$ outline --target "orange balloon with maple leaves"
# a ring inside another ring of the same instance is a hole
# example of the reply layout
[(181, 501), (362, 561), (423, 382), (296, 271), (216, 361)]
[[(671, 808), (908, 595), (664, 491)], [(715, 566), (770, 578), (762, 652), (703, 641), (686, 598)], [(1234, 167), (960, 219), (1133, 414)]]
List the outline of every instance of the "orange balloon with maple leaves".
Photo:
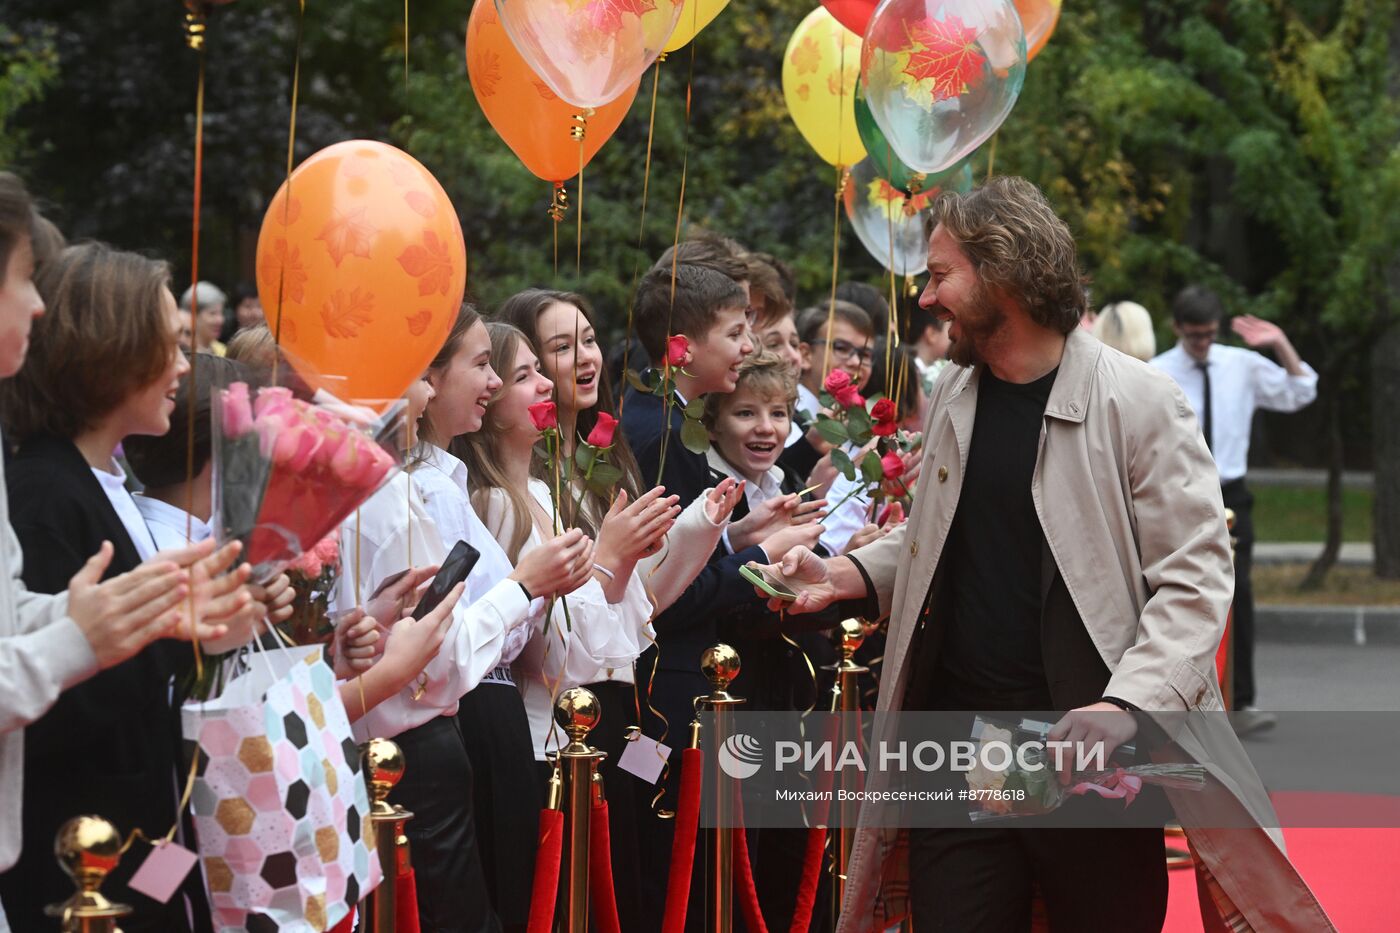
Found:
[(633, 82), (619, 98), (598, 108), (588, 117), (583, 141), (571, 137), (575, 116), (582, 109), (563, 101), (529, 65), (509, 37), (492, 2), (477, 2), (473, 7), (468, 22), (465, 48), (469, 79), (478, 103), (492, 126), (530, 172), (549, 182), (561, 182), (576, 175), (611, 137), (630, 108), (638, 89), (638, 82)]
[(387, 144), (353, 139), (322, 149), (302, 163), (272, 199), (260, 232), (257, 249), (257, 285), (265, 316), (293, 365), (308, 383), (341, 399), (381, 410), (397, 399), (422, 374), (448, 336), (466, 289), (466, 252), (461, 226), (453, 205), (433, 175), (409, 155)]

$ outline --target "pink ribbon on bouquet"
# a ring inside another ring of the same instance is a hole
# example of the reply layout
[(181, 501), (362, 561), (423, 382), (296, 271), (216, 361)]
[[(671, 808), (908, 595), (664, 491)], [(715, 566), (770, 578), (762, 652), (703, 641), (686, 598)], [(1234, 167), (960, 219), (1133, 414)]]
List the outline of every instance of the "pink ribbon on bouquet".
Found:
[(1124, 799), (1125, 807), (1131, 804), (1142, 788), (1143, 782), (1141, 777), (1130, 774), (1120, 768), (1108, 774), (1098, 782), (1079, 782), (1069, 789), (1068, 793), (1072, 795), (1083, 795), (1091, 792), (1108, 799)]

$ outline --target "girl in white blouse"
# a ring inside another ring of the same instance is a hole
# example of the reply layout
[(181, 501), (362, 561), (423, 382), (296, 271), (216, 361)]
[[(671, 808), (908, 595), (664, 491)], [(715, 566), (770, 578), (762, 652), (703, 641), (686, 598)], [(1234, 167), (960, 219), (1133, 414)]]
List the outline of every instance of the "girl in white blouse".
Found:
[[(350, 712), (362, 714), (354, 726), (357, 739), (393, 738), (403, 749), (408, 766), (391, 799), (417, 814), (406, 829), (414, 850), (420, 921), (424, 931), (476, 931), (496, 928), (476, 840), (471, 766), (455, 718), (459, 700), (497, 666), (512, 631), (527, 624), (532, 596), (568, 592), (589, 574), (591, 544), (581, 533), (559, 538), (502, 577), (472, 601), (454, 590), (454, 609), (441, 647), (416, 680), (369, 709), (357, 709), (354, 691), (348, 692)], [(403, 572), (423, 577), (446, 557), (448, 549), (409, 474), (399, 474), (341, 527), (343, 569), (337, 607), (371, 606), (378, 591)], [(408, 391), (410, 427), (414, 427), (435, 390), (422, 378)]]
[[(633, 570), (639, 555), (668, 530), (678, 509), (657, 494), (637, 503), (637, 510), (625, 510), (621, 501), (599, 536), (599, 553), (608, 553), (611, 566), (595, 563), (595, 577), (567, 598), (567, 617), (563, 601), (538, 602), (531, 639), (511, 668), (526, 712), (522, 726), (509, 735), (491, 732), (491, 769), (512, 775), (511, 798), (494, 793), (498, 820), (524, 821), (536, 817), (543, 794), (541, 763), (547, 749), (560, 747), (553, 729), (553, 700), (562, 690), (592, 678), (601, 667), (627, 668), (650, 641), (651, 601)], [(504, 377), (504, 386), (491, 403), (482, 431), (459, 438), (454, 446), (468, 466), (475, 508), (511, 560), (526, 560), (557, 536), (549, 487), (529, 476), (534, 447), (540, 437), (528, 409), (533, 403), (547, 401), (552, 390), (526, 340), (511, 326), (491, 324), (491, 359)], [(505, 920), (528, 906), (528, 890), (501, 883)], [(502, 831), (496, 835), (496, 856), (518, 851), (522, 842)], [(602, 584), (621, 580), (620, 593), (611, 599)], [(533, 786), (533, 798), (523, 807), (520, 786)]]
[[(545, 375), (553, 382), (558, 412), (560, 442), (565, 456), (573, 456), (580, 439), (587, 439), (599, 423), (617, 415), (587, 300), (577, 293), (528, 288), (506, 300), (495, 316), (525, 333)], [(609, 754), (600, 767), (610, 805), (612, 855), (620, 919), (623, 931), (646, 930), (651, 923), (642, 914), (639, 881), (643, 876), (636, 823), (652, 798), (633, 776), (620, 770), (618, 762), (641, 721), (643, 700), (635, 682), (635, 665), (600, 667), (583, 681), (598, 697), (603, 715), (588, 742)], [(681, 512), (672, 531), (659, 542), (659, 548), (638, 562), (638, 571), (653, 604), (653, 617), (674, 604), (713, 555), (733, 509), (743, 494), (742, 484), (725, 477)], [(578, 527), (595, 534), (610, 508), (610, 499), (589, 489), (578, 470), (565, 480), (575, 503), (570, 514)], [(616, 489), (634, 499), (645, 487), (625, 436), (618, 425), (605, 459), (624, 473)], [(672, 723), (666, 741), (674, 743), (687, 724)], [(598, 563), (608, 567), (605, 539), (600, 538)], [(538, 458), (534, 465), (535, 478), (546, 479), (546, 466)]]

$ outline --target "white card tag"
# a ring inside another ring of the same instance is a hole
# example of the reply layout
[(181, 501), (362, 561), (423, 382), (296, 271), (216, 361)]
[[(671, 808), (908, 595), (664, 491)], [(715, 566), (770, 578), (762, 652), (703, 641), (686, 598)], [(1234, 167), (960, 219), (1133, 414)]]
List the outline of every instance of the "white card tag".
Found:
[(658, 780), (671, 752), (669, 747), (646, 736), (640, 734), (628, 742), (618, 762), (620, 769), (636, 776), (647, 783), (654, 785)]
[(197, 857), (195, 853), (174, 842), (165, 842), (156, 844), (129, 882), (131, 888), (163, 904), (168, 902), (197, 862)]

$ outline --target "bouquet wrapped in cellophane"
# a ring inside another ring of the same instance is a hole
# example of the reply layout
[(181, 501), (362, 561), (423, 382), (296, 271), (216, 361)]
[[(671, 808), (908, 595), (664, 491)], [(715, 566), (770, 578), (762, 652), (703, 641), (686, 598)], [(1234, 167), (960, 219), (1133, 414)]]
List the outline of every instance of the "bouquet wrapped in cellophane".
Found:
[[(1093, 760), (1091, 767), (1074, 770), (1069, 783), (1063, 786), (1058, 779), (1056, 755), (1049, 744), (1050, 723), (1026, 719), (1001, 719), (983, 714), (975, 718), (971, 737), (977, 744), (976, 764), (966, 774), (969, 818), (975, 823), (1046, 815), (1075, 796), (1089, 795), (1122, 800), (1127, 808), (1146, 784), (1179, 790), (1201, 790), (1205, 788), (1207, 771), (1199, 764), (1119, 764), (1134, 760), (1137, 751), (1133, 745), (1120, 746), (1112, 755)], [(1062, 749), (1063, 758), (1073, 766), (1078, 764), (1074, 750)]]
[(319, 390), (310, 400), (296, 396), (290, 388), (273, 385), (255, 389), (241, 381), (218, 390), (213, 412), (213, 512), (215, 533), (221, 543), (236, 539), (244, 542), (243, 558), (253, 565), (253, 581), (267, 581), (321, 542), (404, 465), (404, 402), (396, 401), (382, 413), (346, 404)]

